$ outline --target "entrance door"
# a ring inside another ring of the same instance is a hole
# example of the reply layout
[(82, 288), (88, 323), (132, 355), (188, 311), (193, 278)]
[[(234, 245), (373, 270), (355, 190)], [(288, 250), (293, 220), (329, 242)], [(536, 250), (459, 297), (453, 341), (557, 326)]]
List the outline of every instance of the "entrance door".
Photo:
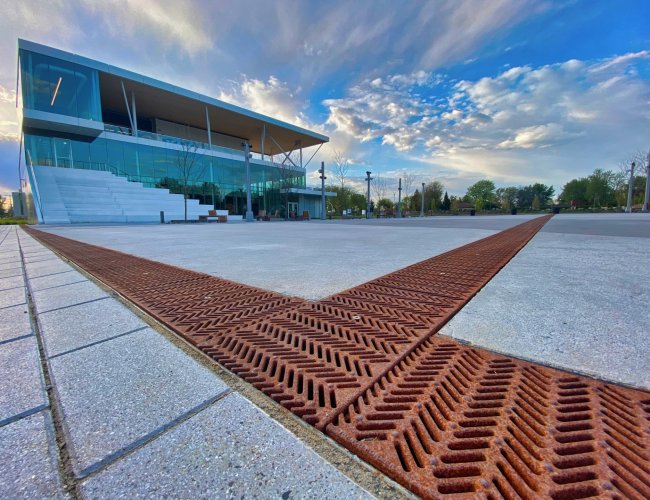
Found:
[(289, 218), (295, 218), (297, 214), (298, 208), (298, 202), (288, 202), (288, 206)]

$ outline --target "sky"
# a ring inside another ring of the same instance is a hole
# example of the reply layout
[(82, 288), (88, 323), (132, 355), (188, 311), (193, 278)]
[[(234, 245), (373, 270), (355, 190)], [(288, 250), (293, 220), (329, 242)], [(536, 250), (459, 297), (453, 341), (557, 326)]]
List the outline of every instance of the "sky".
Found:
[(468, 186), (481, 179), (492, 179), (498, 187), (540, 182), (554, 186), (558, 195), (566, 181), (588, 175), (596, 168), (618, 170), (622, 162), (650, 146), (650, 2), (627, 0), (466, 0), (394, 1), (184, 0), (4, 0), (0, 5), (0, 195), (17, 189), (19, 127), (15, 108), (17, 41), (19, 37), (89, 57), (206, 94), (327, 135), (330, 139), (307, 167), (309, 184), (316, 185), (318, 164), (324, 160), (328, 171), (337, 152), (350, 161), (349, 184), (361, 188), (367, 169), (384, 179), (389, 197), (396, 196), (398, 178), (410, 173), (416, 183), (439, 180), (451, 194), (464, 195)]

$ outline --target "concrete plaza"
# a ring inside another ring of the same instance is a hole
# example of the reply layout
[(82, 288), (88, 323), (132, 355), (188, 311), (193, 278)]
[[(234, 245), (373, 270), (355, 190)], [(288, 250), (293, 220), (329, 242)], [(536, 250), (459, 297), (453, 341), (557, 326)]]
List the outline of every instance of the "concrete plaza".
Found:
[[(408, 493), (269, 400), (195, 352), (152, 321), (138, 314), (18, 228), (0, 228), (0, 284), (3, 320), (0, 326), (0, 354), (3, 373), (0, 397), (0, 452), (4, 467), (0, 474), (0, 497), (108, 497), (193, 496), (301, 498), (323, 496), (334, 498), (398, 497)], [(650, 328), (647, 303), (650, 298), (650, 216), (645, 214), (561, 215), (554, 217), (503, 270), (444, 327), (441, 333), (488, 349), (636, 387), (650, 388), (650, 345), (644, 335)], [(252, 285), (310, 299), (321, 298), (531, 219), (527, 216), (491, 216), (359, 221), (326, 221), (237, 224), (40, 227), (49, 232)]]

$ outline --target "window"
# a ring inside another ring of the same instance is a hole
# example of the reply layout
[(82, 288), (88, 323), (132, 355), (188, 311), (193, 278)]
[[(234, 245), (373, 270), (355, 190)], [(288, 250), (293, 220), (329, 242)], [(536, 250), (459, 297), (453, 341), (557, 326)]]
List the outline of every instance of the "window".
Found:
[(97, 121), (102, 121), (99, 91), (98, 74), (96, 70), (28, 51), (20, 50), (21, 68), (22, 94), (24, 108), (54, 113)]

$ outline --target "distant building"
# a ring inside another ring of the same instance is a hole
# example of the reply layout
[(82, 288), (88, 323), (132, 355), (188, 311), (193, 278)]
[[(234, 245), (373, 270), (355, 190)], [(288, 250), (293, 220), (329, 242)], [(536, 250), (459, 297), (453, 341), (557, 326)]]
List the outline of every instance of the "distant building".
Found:
[(19, 112), (21, 116), (24, 150), (21, 172), (26, 181), (27, 212), (41, 223), (97, 222), (151, 222), (159, 220), (160, 211), (165, 211), (167, 220), (183, 216), (183, 192), (186, 185), (191, 199), (188, 205), (189, 217), (195, 219), (209, 209), (228, 209), (230, 214), (243, 215), (246, 209), (246, 185), (242, 142), (249, 142), (252, 153), (250, 163), (253, 211), (257, 215), (281, 216), (308, 211), (312, 217), (320, 217), (320, 190), (307, 189), (303, 150), (329, 142), (328, 137), (215, 99), (100, 62), (25, 40), (18, 40), (19, 86)]

